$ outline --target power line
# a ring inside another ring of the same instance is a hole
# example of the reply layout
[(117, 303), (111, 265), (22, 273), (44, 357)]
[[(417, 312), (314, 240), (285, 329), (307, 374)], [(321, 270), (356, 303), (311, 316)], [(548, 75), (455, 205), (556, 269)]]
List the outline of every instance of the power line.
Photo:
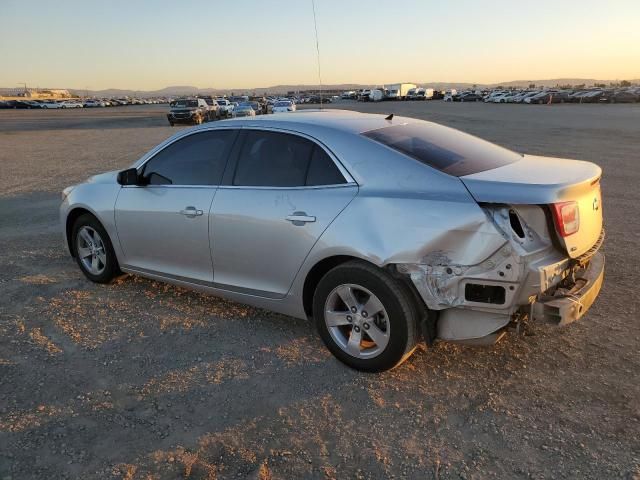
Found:
[(318, 35), (316, 16), (315, 5), (315, 1), (311, 0), (313, 13), (314, 24), (317, 55), (318, 70), (319, 88), (320, 109), (322, 109), (322, 83), (321, 72), (320, 55)]

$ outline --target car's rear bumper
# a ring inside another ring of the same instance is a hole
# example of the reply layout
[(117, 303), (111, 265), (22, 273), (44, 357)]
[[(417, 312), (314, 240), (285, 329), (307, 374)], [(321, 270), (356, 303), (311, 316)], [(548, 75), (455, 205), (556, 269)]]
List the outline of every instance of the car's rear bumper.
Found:
[(533, 319), (537, 321), (544, 321), (559, 326), (563, 326), (578, 320), (588, 311), (600, 292), (604, 278), (605, 258), (603, 252), (597, 252), (591, 258), (587, 266), (570, 288), (562, 288), (556, 289), (553, 295), (546, 296), (542, 295), (533, 305)]

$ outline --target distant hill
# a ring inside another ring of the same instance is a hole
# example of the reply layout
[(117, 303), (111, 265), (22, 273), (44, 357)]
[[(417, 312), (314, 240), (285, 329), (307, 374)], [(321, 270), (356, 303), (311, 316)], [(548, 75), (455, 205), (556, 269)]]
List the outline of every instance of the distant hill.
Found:
[[(280, 94), (294, 91), (315, 90), (319, 86), (302, 84), (290, 85), (283, 84), (267, 87), (245, 88), (200, 88), (192, 86), (171, 86), (156, 90), (147, 91), (139, 90), (117, 89), (92, 90), (76, 89), (68, 89), (71, 93), (82, 96), (109, 97), (158, 97), (196, 95), (249, 94), (253, 95), (274, 94)], [(499, 86), (508, 87), (528, 87), (531, 83), (537, 86), (550, 87), (561, 85), (579, 85), (584, 84), (588, 86), (598, 83), (610, 84), (621, 80), (605, 80), (578, 78), (559, 78), (555, 79), (517, 80), (488, 84), (484, 83), (456, 82), (413, 82), (418, 85), (442, 90), (454, 88), (460, 90), (474, 87), (483, 88), (491, 88)], [(333, 84), (331, 85), (323, 85), (323, 89), (335, 91), (353, 90), (381, 86), (374, 84)], [(631, 83), (640, 84), (640, 79), (630, 79)], [(16, 89), (0, 89), (0, 94), (5, 90), (14, 90)]]

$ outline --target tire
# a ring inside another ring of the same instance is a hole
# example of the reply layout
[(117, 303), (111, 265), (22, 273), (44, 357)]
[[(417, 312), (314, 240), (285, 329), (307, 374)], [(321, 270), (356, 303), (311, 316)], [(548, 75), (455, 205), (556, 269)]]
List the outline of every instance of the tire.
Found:
[[(314, 319), (320, 336), (333, 355), (351, 368), (368, 372), (381, 372), (398, 366), (412, 354), (415, 349), (418, 336), (418, 313), (410, 291), (403, 285), (386, 272), (372, 265), (357, 260), (342, 264), (329, 271), (320, 281), (314, 293), (313, 304)], [(351, 305), (357, 311), (349, 310), (346, 302), (342, 301), (343, 295), (351, 299), (358, 305)], [(371, 315), (363, 309), (367, 306), (371, 307), (378, 306), (376, 313)], [(380, 341), (376, 342), (370, 334), (374, 332)], [(336, 326), (328, 326), (327, 321), (336, 323)], [(359, 339), (357, 344), (350, 341), (355, 338)], [(331, 317), (326, 315), (327, 311), (332, 313)]]
[[(93, 282), (98, 283), (108, 283), (115, 277), (121, 274), (113, 247), (109, 237), (106, 231), (98, 220), (92, 214), (82, 214), (75, 222), (72, 229), (72, 246), (74, 255), (77, 263), (84, 275)], [(92, 250), (99, 253), (96, 255), (90, 255), (89, 258), (85, 255), (92, 249), (87, 247), (86, 234), (88, 232), (96, 249)], [(93, 271), (87, 264), (87, 260), (92, 266), (95, 259), (98, 267)], [(101, 257), (99, 252), (104, 253)], [(89, 232), (94, 231), (93, 235)]]

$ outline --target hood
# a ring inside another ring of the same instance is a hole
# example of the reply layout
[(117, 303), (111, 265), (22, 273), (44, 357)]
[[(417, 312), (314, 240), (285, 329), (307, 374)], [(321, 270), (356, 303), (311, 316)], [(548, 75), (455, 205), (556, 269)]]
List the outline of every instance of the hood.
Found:
[(120, 170), (116, 170), (107, 172), (95, 175), (88, 178), (85, 183), (97, 183), (101, 184), (106, 183), (117, 183), (117, 175)]
[(570, 199), (585, 190), (591, 190), (592, 184), (600, 178), (602, 171), (600, 167), (590, 162), (557, 158), (528, 155), (523, 155), (522, 160), (500, 167), (469, 175), (459, 177), (477, 202), (521, 204), (550, 204)]

